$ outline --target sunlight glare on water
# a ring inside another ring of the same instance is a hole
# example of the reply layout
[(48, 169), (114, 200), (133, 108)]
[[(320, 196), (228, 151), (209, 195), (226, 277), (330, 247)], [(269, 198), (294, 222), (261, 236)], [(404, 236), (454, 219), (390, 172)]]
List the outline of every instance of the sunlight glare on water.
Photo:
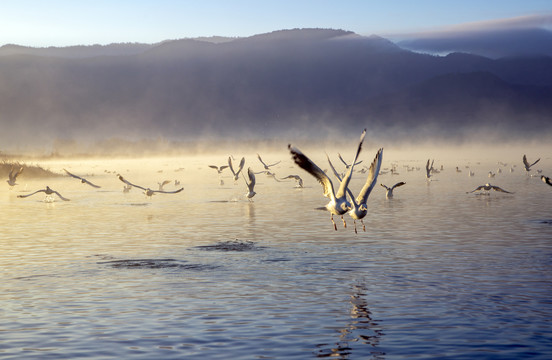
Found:
[[(48, 161), (41, 165), (61, 174), (63, 167), (103, 187), (97, 190), (69, 177), (35, 179), (20, 177), (18, 187), (0, 189), (3, 234), (0, 243), (0, 262), (2, 269), (0, 359), (144, 358), (180, 359), (184, 358), (235, 359), (268, 358), (300, 359), (322, 357), (377, 359), (409, 359), (433, 357), (462, 359), (485, 358), (551, 358), (552, 188), (525, 174), (519, 159), (503, 159), (517, 165), (512, 173), (507, 166), (491, 180), (486, 173), (499, 167), (495, 160), (465, 162), (438, 159), (435, 164), (444, 168), (430, 183), (425, 178), (425, 158), (384, 157), (386, 172), (396, 162), (398, 175), (383, 173), (377, 182), (389, 185), (405, 180), (406, 185), (396, 189), (394, 199), (386, 199), (384, 189), (378, 185), (369, 197), (365, 231), (354, 232), (352, 219), (346, 215), (347, 229), (337, 217), (338, 231), (334, 231), (328, 213), (314, 209), (327, 203), (316, 180), (293, 164), (287, 152), (266, 153), (266, 162), (283, 161), (272, 169), (280, 177), (296, 173), (305, 180), (305, 188), (297, 189), (293, 181), (278, 182), (264, 174), (257, 174), (256, 196), (248, 202), (244, 179), (234, 182), (227, 168), (220, 177), (208, 164), (224, 165), (228, 156), (203, 155), (174, 158), (71, 160)], [(185, 191), (177, 194), (155, 194), (150, 200), (136, 187), (126, 194), (117, 174), (138, 185), (157, 189), (157, 183), (167, 179), (166, 190), (175, 190), (174, 180), (179, 180)], [(44, 202), (44, 193), (21, 199), (16, 196), (40, 189), (48, 185), (72, 201)], [(488, 181), (515, 194), (493, 192), (489, 195), (465, 194)], [(355, 173), (350, 187), (356, 195), (364, 183), (366, 175)], [(254, 153), (246, 154), (246, 167), (263, 170)], [(544, 158), (538, 168), (552, 176), (552, 161)], [(363, 154), (363, 165), (370, 163), (375, 152), (368, 148)], [(322, 151), (314, 160), (325, 168)], [(466, 166), (476, 173), (470, 178)]]

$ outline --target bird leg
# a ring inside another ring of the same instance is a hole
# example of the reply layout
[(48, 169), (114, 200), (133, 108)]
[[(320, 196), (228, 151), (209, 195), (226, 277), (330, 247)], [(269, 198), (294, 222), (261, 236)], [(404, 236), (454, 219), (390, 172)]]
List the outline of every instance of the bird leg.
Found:
[(366, 232), (365, 228), (365, 224), (363, 223), (363, 219), (361, 219), (361, 222), (363, 226), (363, 231)]
[(333, 214), (331, 214), (331, 220), (334, 227), (334, 230), (337, 231), (337, 227), (335, 222), (333, 218)]
[(341, 215), (341, 218), (343, 222), (344, 226), (345, 229), (347, 226), (346, 221), (344, 219), (343, 215)]
[(356, 220), (354, 218), (354, 228), (355, 234), (359, 233), (357, 231), (356, 223)]

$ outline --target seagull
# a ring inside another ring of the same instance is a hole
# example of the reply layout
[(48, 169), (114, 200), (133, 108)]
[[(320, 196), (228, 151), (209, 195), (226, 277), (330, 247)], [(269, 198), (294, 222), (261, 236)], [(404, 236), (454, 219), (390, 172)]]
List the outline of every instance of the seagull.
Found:
[(254, 187), (256, 183), (256, 180), (255, 175), (251, 168), (248, 168), (248, 172), (249, 182), (245, 179), (245, 175), (244, 178), (245, 182), (248, 187), (248, 193), (244, 194), (251, 202), (251, 199), (255, 196), (256, 192), (254, 191)]
[(406, 184), (406, 182), (401, 182), (397, 183), (391, 187), (387, 187), (387, 186), (383, 184), (379, 184), (386, 189), (386, 198), (393, 198), (393, 190), (397, 187), (398, 187), (402, 186)]
[(53, 190), (48, 186), (46, 186), (46, 189), (44, 189), (38, 190), (32, 193), (24, 195), (19, 195), (16, 197), (21, 198), (25, 198), (33, 195), (40, 192), (44, 192), (47, 196), (48, 197), (52, 195), (53, 194), (57, 195), (59, 198), (65, 201), (67, 201), (71, 200), (64, 197), (58, 192)]
[(534, 163), (530, 164), (529, 163), (527, 160), (525, 153), (523, 156), (523, 162), (526, 172), (529, 172), (531, 167), (540, 161), (540, 158), (535, 161)]
[(228, 168), (228, 165), (223, 165), (219, 167), (214, 165), (208, 165), (209, 167), (215, 169), (219, 175), (220, 174), (221, 174), (224, 169)]
[(7, 181), (10, 187), (17, 185), (16, 182), (17, 177), (22, 173), (23, 169), (23, 167), (20, 167), (20, 169), (14, 173), (14, 169), (12, 165), (12, 168), (8, 176), (9, 176), (9, 179)]
[(132, 188), (132, 186), (130, 185), (124, 185), (123, 191), (124, 193), (128, 193)]
[(501, 192), (508, 193), (512, 194), (512, 192), (507, 191), (497, 186), (494, 186), (489, 183), (484, 184), (486, 185), (482, 185), (471, 191), (466, 193), (474, 193), (472, 192), (483, 190), (487, 192), (487, 194), (492, 190)]
[(265, 163), (262, 159), (258, 153), (257, 156), (259, 160), (262, 164), (263, 165), (265, 170), (270, 170), (269, 168), (276, 165), (280, 163), (282, 161), (279, 161), (275, 163), (269, 165)]
[(81, 183), (90, 185), (91, 186), (95, 188), (100, 188), (101, 186), (96, 185), (87, 180), (86, 179), (79, 176), (75, 175), (71, 173), (65, 169), (63, 169), (68, 175), (74, 178), (81, 180)]
[(496, 174), (491, 171), (489, 171), (488, 176), (490, 178), (494, 178)]
[(298, 149), (289, 144), (288, 145), (289, 150), (295, 163), (313, 176), (323, 185), (324, 195), (331, 200), (326, 204), (325, 209), (331, 213), (331, 220), (334, 226), (334, 228), (337, 232), (337, 227), (333, 219), (333, 215), (340, 215), (342, 218), (344, 226), (346, 227), (346, 223), (342, 216), (352, 207), (347, 200), (346, 190), (350, 181), (353, 171), (354, 166), (361, 150), (366, 133), (366, 129), (364, 129), (361, 135), (359, 144), (353, 161), (347, 172), (341, 181), (337, 194), (335, 191), (332, 183), (330, 179), (322, 169), (315, 164), (305, 155)]
[(158, 182), (158, 188), (159, 186), (158, 190), (163, 191), (164, 186), (170, 183), (172, 181), (168, 180), (164, 180), (163, 182)]
[(552, 186), (552, 182), (550, 178), (545, 176), (541, 176), (541, 180), (545, 183), (551, 186)]
[(281, 179), (283, 180), (288, 179), (294, 179), (297, 183), (296, 187), (302, 188), (303, 186), (303, 182), (302, 178), (298, 175), (289, 175)]
[[(351, 167), (351, 164), (347, 164), (344, 160), (340, 154), (341, 153), (338, 153), (338, 157), (343, 163), (346, 167), (346, 169), (350, 169), (348, 168)], [(359, 161), (355, 163), (353, 164), (356, 165), (357, 165), (363, 162), (361, 161), (363, 160)]]
[(125, 179), (119, 174), (118, 173), (118, 178), (124, 183), (130, 186), (138, 188), (144, 190), (145, 195), (149, 197), (150, 197), (156, 193), (165, 193), (170, 194), (182, 192), (183, 188), (181, 188), (175, 191), (152, 190), (150, 188), (146, 188), (131, 183)]
[[(377, 153), (369, 169), (369, 173), (367, 179), (356, 200), (350, 189), (346, 189), (349, 196), (351, 198), (352, 206), (349, 211), (349, 215), (353, 218), (355, 233), (357, 233), (356, 220), (360, 220), (363, 227), (363, 231), (365, 231), (365, 224), (362, 222), (367, 213), (367, 201), (369, 196), (377, 181), (377, 178), (381, 167), (383, 151), (383, 148), (380, 148)], [(342, 180), (328, 157), (329, 164), (335, 175), (340, 181)]]
[(240, 161), (239, 167), (237, 171), (234, 171), (232, 164), (232, 160), (230, 156), (229, 155), (228, 161), (228, 165), (234, 177), (234, 181), (237, 181), (239, 178), (239, 174), (242, 170), (245, 163), (245, 159), (243, 156), (242, 159)]
[(430, 179), (431, 175), (431, 173), (434, 169), (433, 167), (434, 159), (431, 163), (431, 167), (430, 164), (430, 159), (428, 159), (426, 166), (426, 178), (429, 179)]

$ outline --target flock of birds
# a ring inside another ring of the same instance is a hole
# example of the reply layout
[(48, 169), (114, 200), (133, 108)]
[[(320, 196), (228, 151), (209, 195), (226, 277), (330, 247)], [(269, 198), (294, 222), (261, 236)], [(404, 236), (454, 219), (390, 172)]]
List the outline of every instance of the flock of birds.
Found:
[[(335, 168), (327, 153), (326, 155), (330, 168), (338, 183), (336, 188), (328, 175), (327, 170), (323, 170), (297, 148), (289, 144), (288, 149), (295, 164), (315, 178), (323, 186), (323, 195), (330, 200), (322, 209), (327, 210), (330, 214), (330, 218), (335, 230), (337, 230), (337, 226), (334, 220), (334, 215), (341, 217), (344, 227), (348, 226), (343, 215), (347, 213), (353, 218), (355, 234), (357, 230), (357, 219), (362, 225), (362, 229), (366, 231), (363, 220), (368, 211), (367, 200), (377, 182), (378, 175), (382, 173), (383, 148), (379, 149), (369, 167), (364, 166), (358, 173), (368, 173), (365, 183), (356, 197), (349, 187), (355, 166), (360, 164), (363, 160), (357, 161), (366, 135), (366, 128), (361, 134), (352, 163), (347, 163), (339, 153), (338, 157), (345, 166), (346, 172), (340, 174)], [(241, 158), (239, 164), (235, 166), (230, 155), (227, 164), (221, 166), (207, 165), (216, 170), (219, 175), (220, 185), (224, 184), (221, 175), (225, 168), (229, 169), (235, 182), (239, 181), (241, 173), (247, 187), (246, 198), (250, 200), (255, 196), (256, 174), (264, 173), (277, 181), (294, 180), (297, 188), (303, 188), (303, 179), (298, 175), (293, 174), (279, 179), (270, 169), (281, 162), (279, 161), (271, 164), (265, 163), (258, 153), (257, 157), (265, 170), (255, 173), (250, 166), (247, 170), (247, 179), (244, 174), (245, 158)], [(122, 192), (127, 192), (134, 187), (142, 190), (146, 196), (150, 197), (157, 193), (170, 194), (175, 194), (183, 191), (183, 187), (170, 191), (162, 189), (171, 181), (168, 180), (158, 183), (159, 189), (153, 189), (130, 182), (121, 175), (117, 174), (118, 179), (125, 184)], [(70, 200), (46, 185), (46, 188), (23, 195), (18, 195), (18, 198), (26, 198), (39, 193), (44, 193), (48, 201), (53, 201), (53, 194), (65, 202)], [(487, 195), (491, 190), (506, 193), (513, 193), (498, 186), (486, 183), (466, 193), (482, 192)], [(11, 189), (16, 185), (17, 178), (23, 171), (23, 167), (12, 168), (8, 175), (8, 183)], [(428, 159), (425, 168), (427, 181), (433, 181), (432, 175), (440, 171), (434, 168), (434, 160)], [(406, 184), (403, 180), (391, 186), (380, 184), (386, 191), (386, 198), (393, 198), (393, 190)], [(63, 169), (67, 175), (94, 188), (101, 187), (82, 177)], [(530, 172), (532, 167), (539, 162), (540, 158), (530, 164), (525, 154), (522, 159), (526, 174)], [(552, 186), (552, 182), (549, 177), (541, 176), (543, 182)], [(494, 177), (494, 173), (490, 172), (488, 177)], [(471, 169), (468, 176), (473, 176)], [(396, 169), (394, 168), (390, 171), (396, 173)], [(179, 181), (175, 181), (175, 185), (179, 185)], [(456, 171), (462, 172), (457, 166)]]

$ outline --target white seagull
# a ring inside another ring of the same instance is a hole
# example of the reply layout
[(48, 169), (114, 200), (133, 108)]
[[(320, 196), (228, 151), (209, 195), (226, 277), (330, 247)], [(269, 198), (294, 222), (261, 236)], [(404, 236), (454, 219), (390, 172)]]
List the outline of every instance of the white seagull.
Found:
[(526, 172), (529, 172), (531, 167), (540, 161), (540, 158), (536, 160), (536, 161), (531, 164), (530, 165), (528, 161), (527, 160), (525, 153), (523, 156), (523, 162)]
[(551, 186), (552, 186), (552, 182), (550, 178), (545, 176), (541, 176), (541, 180), (545, 183)]
[(71, 173), (65, 169), (63, 169), (68, 175), (72, 177), (80, 180), (82, 184), (87, 184), (95, 188), (100, 188), (101, 186), (96, 185), (87, 180), (86, 179)]
[(270, 170), (270, 167), (274, 166), (280, 163), (282, 161), (279, 161), (275, 163), (269, 165), (265, 163), (262, 159), (258, 153), (257, 155), (258, 159), (262, 164), (265, 170)]
[(209, 167), (215, 169), (219, 175), (220, 174), (221, 174), (223, 170), (229, 167), (228, 165), (223, 165), (219, 167), (214, 165), (208, 165)]
[(289, 175), (281, 179), (283, 180), (288, 179), (294, 179), (297, 183), (296, 187), (301, 188), (303, 188), (303, 182), (302, 178), (298, 175)]
[(53, 194), (57, 195), (58, 197), (64, 201), (68, 201), (71, 200), (64, 197), (58, 192), (53, 190), (47, 186), (46, 185), (46, 189), (44, 189), (38, 190), (32, 193), (24, 195), (19, 195), (16, 197), (21, 198), (25, 198), (31, 196), (40, 192), (44, 192), (45, 193), (47, 197), (49, 197)]
[(397, 183), (391, 187), (389, 187), (383, 184), (379, 184), (386, 189), (386, 198), (393, 198), (393, 190), (397, 187), (398, 187), (402, 186), (406, 184), (406, 182), (401, 182)]
[(251, 199), (255, 196), (256, 192), (255, 193), (254, 189), (256, 182), (256, 180), (255, 175), (251, 168), (248, 168), (248, 173), (249, 183), (245, 177), (244, 175), (244, 179), (248, 188), (248, 193), (244, 194), (251, 202)]
[(337, 194), (334, 189), (333, 184), (324, 171), (315, 164), (305, 155), (298, 149), (289, 144), (288, 147), (294, 161), (297, 165), (312, 175), (323, 185), (324, 195), (331, 200), (326, 204), (325, 209), (331, 213), (331, 220), (334, 226), (334, 228), (337, 232), (337, 227), (333, 219), (333, 215), (340, 215), (342, 218), (344, 226), (346, 227), (346, 223), (342, 216), (352, 207), (347, 200), (347, 195), (346, 191), (352, 175), (354, 166), (361, 150), (366, 133), (366, 129), (364, 129), (361, 135), (359, 144), (353, 161), (347, 172), (341, 181)]
[(150, 197), (156, 193), (161, 193), (172, 194), (181, 192), (183, 189), (183, 187), (177, 190), (173, 191), (153, 190), (137, 185), (131, 183), (125, 179), (119, 174), (118, 173), (118, 178), (124, 183), (130, 186), (138, 188), (144, 190), (145, 195), (149, 197)]
[[(365, 224), (362, 222), (367, 213), (367, 201), (369, 196), (377, 181), (377, 178), (381, 167), (383, 155), (383, 149), (380, 147), (370, 167), (367, 179), (356, 200), (351, 190), (347, 187), (347, 193), (348, 193), (352, 203), (352, 207), (349, 211), (349, 215), (354, 219), (354, 227), (355, 233), (357, 233), (356, 220), (360, 220), (363, 227), (363, 231), (365, 231)], [(341, 181), (341, 179), (334, 167), (329, 158), (328, 159), (330, 166), (336, 177)]]
[(228, 161), (228, 165), (233, 175), (234, 179), (234, 181), (238, 181), (239, 177), (239, 174), (242, 170), (245, 163), (245, 159), (243, 156), (242, 159), (241, 158), (240, 163), (237, 171), (234, 171), (232, 164), (232, 160), (230, 156), (229, 155)]
[(18, 171), (14, 172), (14, 168), (12, 166), (12, 168), (8, 176), (9, 176), (9, 179), (5, 181), (7, 181), (10, 187), (17, 185), (16, 182), (17, 177), (22, 173), (23, 169), (23, 167), (20, 167), (20, 169)]
[(486, 183), (485, 185), (478, 186), (478, 187), (471, 191), (466, 193), (474, 193), (472, 192), (483, 190), (487, 192), (487, 194), (492, 190), (500, 192), (508, 193), (512, 194), (512, 192), (507, 191), (497, 186), (491, 185), (490, 183)]

